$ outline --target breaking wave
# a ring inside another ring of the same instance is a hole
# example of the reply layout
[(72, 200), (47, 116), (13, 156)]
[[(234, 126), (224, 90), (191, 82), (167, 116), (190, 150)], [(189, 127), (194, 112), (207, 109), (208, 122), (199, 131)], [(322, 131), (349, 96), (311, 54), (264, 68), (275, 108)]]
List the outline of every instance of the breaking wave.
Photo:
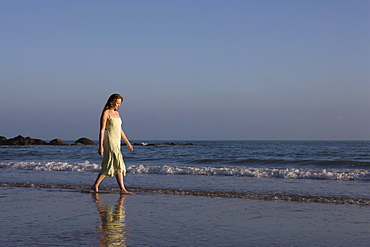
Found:
[[(359, 180), (370, 181), (370, 171), (365, 169), (319, 169), (297, 168), (262, 168), (240, 167), (220, 167), (186, 166), (170, 166), (130, 165), (126, 167), (128, 173), (139, 174), (179, 175), (186, 175), (221, 176), (233, 176), (244, 177), (267, 178), (296, 179), (313, 179), (336, 180)], [(87, 161), (81, 163), (55, 162), (0, 162), (0, 169), (24, 170), (45, 171), (59, 171), (82, 172), (96, 172), (100, 171), (100, 164), (91, 163)]]

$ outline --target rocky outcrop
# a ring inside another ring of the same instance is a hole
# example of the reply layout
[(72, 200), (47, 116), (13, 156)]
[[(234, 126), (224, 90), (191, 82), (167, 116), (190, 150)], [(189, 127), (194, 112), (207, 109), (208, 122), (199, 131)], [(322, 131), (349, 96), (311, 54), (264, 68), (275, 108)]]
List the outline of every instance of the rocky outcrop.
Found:
[(0, 136), (0, 145), (5, 145), (5, 143), (7, 139), (8, 138), (3, 137), (5, 136)]
[[(4, 146), (7, 145), (11, 146), (12, 145), (48, 145), (67, 146), (71, 145), (64, 142), (60, 139), (55, 139), (51, 140), (48, 144), (46, 141), (29, 137), (24, 137), (20, 135), (17, 135), (19, 136), (9, 139), (5, 138), (4, 136), (0, 136), (0, 145)], [(94, 145), (95, 143), (91, 140), (87, 138), (81, 138), (76, 141), (74, 145)]]
[[(77, 140), (76, 140), (74, 144), (68, 144), (57, 138), (52, 140), (48, 143), (46, 141), (29, 137), (24, 137), (20, 135), (17, 135), (19, 136), (9, 139), (5, 138), (4, 136), (0, 136), (0, 145), (4, 146), (9, 145), (53, 145), (60, 146), (81, 145), (95, 145), (95, 143), (91, 140), (87, 138), (81, 138)], [(178, 143), (174, 142), (156, 143), (146, 143), (142, 142), (140, 143), (135, 143), (132, 145), (137, 146), (166, 146), (171, 145), (169, 146), (191, 145), (197, 145), (193, 143)], [(125, 145), (127, 144), (123, 144), (121, 145)]]
[(63, 145), (61, 146), (70, 145), (65, 143), (61, 140), (59, 139), (54, 139), (52, 140), (51, 140), (49, 144), (52, 145)]
[(77, 141), (75, 141), (74, 145), (95, 145), (95, 143), (91, 140), (87, 138), (82, 138), (78, 139)]
[(24, 137), (20, 135), (17, 135), (19, 136), (9, 139), (4, 138), (6, 137), (1, 137), (0, 140), (0, 144), (3, 145), (45, 145), (46, 143), (46, 142), (40, 139), (36, 139), (29, 137)]
[(149, 143), (135, 143), (132, 145), (137, 146), (166, 146), (170, 145), (172, 146), (189, 145), (197, 145), (194, 143), (183, 143), (185, 144), (172, 142), (170, 143), (166, 142), (162, 144), (158, 143), (151, 144)]

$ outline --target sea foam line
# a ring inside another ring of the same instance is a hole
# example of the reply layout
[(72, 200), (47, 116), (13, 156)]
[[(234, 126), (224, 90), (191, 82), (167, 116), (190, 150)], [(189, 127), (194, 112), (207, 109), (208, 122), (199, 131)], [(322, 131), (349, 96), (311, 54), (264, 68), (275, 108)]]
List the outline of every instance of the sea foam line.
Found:
[(82, 163), (55, 162), (0, 162), (0, 168), (6, 169), (19, 170), (24, 170), (45, 171), (61, 171), (84, 172), (91, 172), (100, 171), (100, 165), (92, 163), (89, 163), (89, 161), (86, 161)]
[[(276, 200), (312, 203), (322, 203), (345, 204), (355, 204), (363, 206), (370, 206), (370, 198), (341, 197), (329, 196), (305, 195), (278, 193), (264, 193), (242, 192), (216, 191), (181, 190), (177, 189), (163, 189), (151, 188), (129, 187), (129, 190), (136, 193), (147, 193), (166, 194), (190, 196), (218, 197), (227, 198), (240, 198), (256, 200)], [(88, 193), (91, 191), (89, 186), (58, 184), (22, 183), (0, 183), (0, 187), (9, 187), (32, 188), (39, 188), (64, 189), (73, 190), (77, 192)], [(116, 187), (102, 187), (101, 190), (112, 192), (119, 192)]]
[(137, 166), (130, 166), (128, 170), (130, 173), (147, 174), (192, 175), (219, 176), (241, 176), (261, 178), (272, 178), (295, 179), (317, 179), (340, 180), (370, 180), (370, 171), (363, 169), (345, 169), (341, 170), (333, 169), (309, 169), (287, 168), (257, 168), (235, 167), (197, 167), (175, 166), (148, 166), (141, 165)]
[[(370, 171), (365, 169), (318, 169), (296, 168), (261, 168), (239, 167), (206, 167), (184, 166), (169, 166), (129, 165), (126, 168), (128, 173), (137, 174), (149, 174), (172, 175), (191, 175), (214, 176), (231, 176), (263, 178), (301, 179), (313, 179), (336, 180), (361, 180), (370, 181)], [(54, 162), (0, 162), (0, 168), (4, 169), (21, 170), (48, 171), (59, 171), (82, 172), (96, 172), (100, 171), (100, 164), (96, 164), (86, 161), (82, 163)]]

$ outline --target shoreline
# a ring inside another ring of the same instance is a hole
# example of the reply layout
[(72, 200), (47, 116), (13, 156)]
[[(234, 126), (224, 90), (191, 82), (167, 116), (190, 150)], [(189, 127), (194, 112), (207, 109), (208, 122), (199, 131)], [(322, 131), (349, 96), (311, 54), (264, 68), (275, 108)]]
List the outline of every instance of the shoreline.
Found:
[[(249, 200), (270, 201), (279, 201), (303, 203), (335, 204), (340, 204), (364, 206), (370, 206), (370, 198), (354, 198), (342, 196), (324, 196), (304, 195), (284, 193), (269, 193), (247, 192), (210, 191), (194, 190), (172, 189), (147, 188), (139, 187), (126, 187), (130, 192), (139, 193), (145, 193), (165, 195), (193, 196), (197, 197), (222, 198), (236, 198)], [(26, 183), (10, 183), (2, 182), (0, 184), (0, 188), (20, 188), (43, 189), (52, 189), (71, 190), (78, 192), (85, 193), (89, 191), (91, 186), (76, 185), (56, 184)], [(119, 192), (117, 187), (102, 186), (99, 190), (106, 192)]]
[(285, 246), (315, 246), (318, 242), (322, 246), (366, 246), (370, 232), (367, 226), (370, 219), (366, 208), (344, 204), (339, 205), (274, 201), (228, 199), (216, 197), (188, 196), (145, 193), (132, 195), (106, 194), (85, 194), (74, 191), (45, 188), (20, 188), (0, 187), (0, 198), (4, 214), (0, 226), (0, 231), (4, 234), (1, 240), (3, 245), (12, 246), (64, 245), (75, 246), (107, 246), (111, 245), (126, 246), (268, 246), (276, 245)]

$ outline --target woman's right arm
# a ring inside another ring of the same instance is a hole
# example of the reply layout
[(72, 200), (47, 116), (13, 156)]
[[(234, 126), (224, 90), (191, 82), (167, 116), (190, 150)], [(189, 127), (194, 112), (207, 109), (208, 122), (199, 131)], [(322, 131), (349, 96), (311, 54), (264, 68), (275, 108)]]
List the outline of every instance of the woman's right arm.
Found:
[(104, 111), (101, 116), (100, 121), (99, 141), (99, 148), (98, 152), (100, 156), (103, 156), (104, 151), (103, 146), (104, 135), (106, 124), (108, 117), (108, 115), (106, 111)]

